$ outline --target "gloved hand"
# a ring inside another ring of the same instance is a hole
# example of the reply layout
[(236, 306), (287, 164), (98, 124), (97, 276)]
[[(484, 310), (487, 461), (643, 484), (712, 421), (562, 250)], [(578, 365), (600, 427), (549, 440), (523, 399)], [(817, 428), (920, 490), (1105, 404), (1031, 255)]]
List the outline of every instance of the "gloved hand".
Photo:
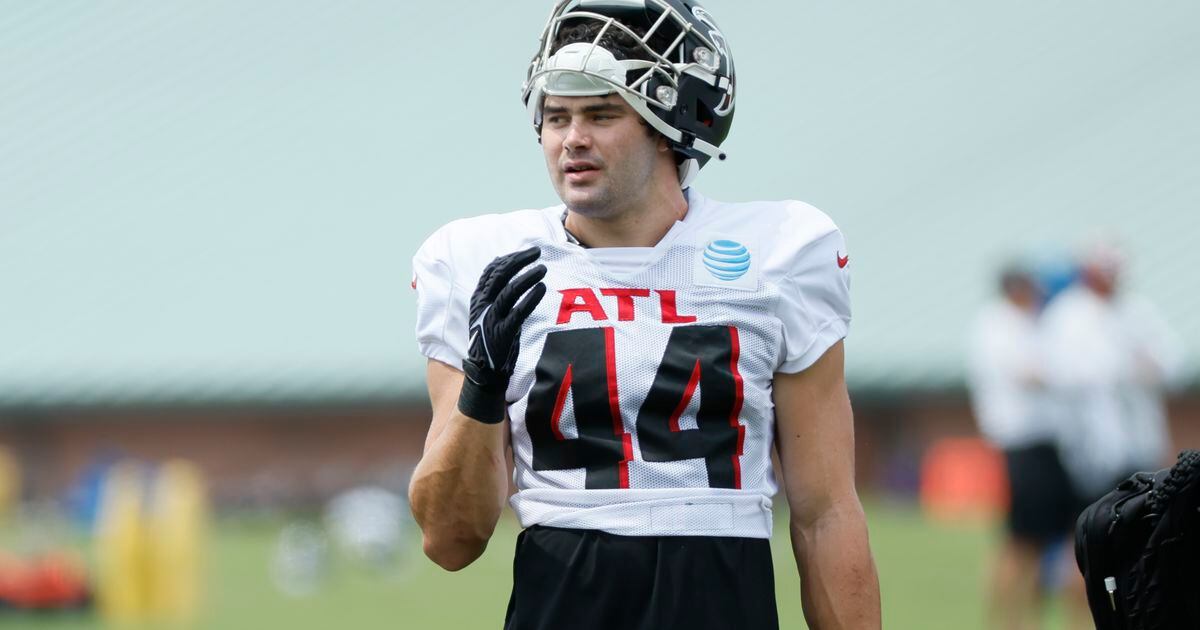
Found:
[(468, 358), (463, 362), (464, 380), (457, 408), (467, 417), (489, 424), (499, 423), (504, 419), (506, 407), (505, 393), (518, 356), (521, 326), (543, 297), (547, 289), (541, 281), (547, 271), (545, 266), (539, 264), (513, 280), (516, 273), (540, 257), (540, 247), (531, 248), (496, 258), (484, 269), (470, 303), (470, 314)]

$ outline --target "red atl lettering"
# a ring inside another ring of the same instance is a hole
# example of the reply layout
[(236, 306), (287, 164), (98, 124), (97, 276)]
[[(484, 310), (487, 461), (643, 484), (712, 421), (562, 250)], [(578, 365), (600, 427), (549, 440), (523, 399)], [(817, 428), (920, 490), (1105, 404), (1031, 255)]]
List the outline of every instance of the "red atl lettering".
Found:
[(600, 289), (601, 295), (617, 298), (618, 310), (618, 321), (634, 321), (635, 316), (634, 303), (634, 298), (639, 297), (649, 297), (650, 293), (650, 289), (610, 289)]
[[(608, 321), (608, 315), (601, 304), (595, 290), (590, 288), (561, 289), (562, 298), (557, 321), (559, 325), (570, 323), (574, 313), (587, 313), (595, 322)], [(617, 298), (617, 311), (618, 321), (634, 321), (636, 316), (635, 299), (650, 297), (650, 289), (624, 288), (619, 289), (607, 288), (599, 290), (600, 295)], [(659, 297), (661, 321), (666, 324), (684, 324), (696, 322), (698, 318), (694, 315), (680, 315), (677, 311), (675, 290), (657, 290)]]
[(569, 323), (574, 313), (579, 312), (589, 313), (594, 321), (604, 321), (608, 318), (591, 288), (580, 288), (578, 289), (561, 289), (562, 300), (557, 321), (559, 325)]
[(668, 324), (682, 324), (697, 322), (697, 317), (693, 315), (678, 315), (676, 307), (676, 292), (673, 290), (658, 290), (660, 301), (662, 322)]

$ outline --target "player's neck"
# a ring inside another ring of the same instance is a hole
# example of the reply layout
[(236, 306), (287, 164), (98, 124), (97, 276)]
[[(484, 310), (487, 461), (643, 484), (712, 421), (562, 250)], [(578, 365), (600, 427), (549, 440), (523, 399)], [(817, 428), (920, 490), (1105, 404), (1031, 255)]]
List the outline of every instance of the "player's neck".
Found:
[(668, 233), (674, 224), (686, 216), (688, 209), (687, 201), (682, 191), (676, 186), (658, 188), (655, 193), (603, 218), (591, 217), (569, 210), (565, 222), (566, 229), (587, 247), (653, 247)]

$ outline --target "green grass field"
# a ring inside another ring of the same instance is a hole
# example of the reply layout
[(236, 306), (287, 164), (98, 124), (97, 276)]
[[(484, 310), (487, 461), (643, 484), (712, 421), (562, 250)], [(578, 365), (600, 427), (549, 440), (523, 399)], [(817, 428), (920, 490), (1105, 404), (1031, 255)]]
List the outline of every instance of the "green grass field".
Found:
[[(210, 587), (203, 616), (194, 627), (220, 629), (438, 629), (500, 628), (511, 582), (510, 561), (518, 525), (506, 516), (485, 556), (468, 568), (455, 574), (444, 572), (421, 556), (414, 536), (409, 562), (393, 575), (381, 578), (344, 562), (332, 562), (327, 580), (315, 595), (298, 598), (281, 595), (271, 583), (269, 567), (280, 521), (226, 522), (219, 525), (211, 542)], [(873, 548), (880, 572), (885, 628), (966, 630), (984, 627), (983, 586), (993, 529), (987, 525), (937, 526), (928, 523), (913, 506), (876, 502), (868, 504)], [(779, 608), (782, 628), (804, 628), (799, 597), (799, 582), (784, 527), (777, 525), (774, 543)], [(45, 628), (64, 630), (102, 627), (91, 618), (80, 615), (16, 615), (0, 613), (0, 627)]]

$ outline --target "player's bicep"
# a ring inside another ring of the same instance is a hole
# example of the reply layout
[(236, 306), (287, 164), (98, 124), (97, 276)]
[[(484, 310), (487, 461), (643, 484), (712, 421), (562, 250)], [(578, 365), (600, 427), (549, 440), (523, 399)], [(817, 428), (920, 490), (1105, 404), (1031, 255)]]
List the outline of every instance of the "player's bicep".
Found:
[(852, 413), (844, 379), (844, 344), (840, 341), (834, 344), (815, 362), (805, 370), (793, 374), (777, 373), (774, 380), (773, 393), (776, 412), (776, 442), (786, 494), (794, 519), (805, 521), (814, 520), (840, 500), (857, 496), (854, 485), (854, 442)]
[(435, 359), (428, 359), (427, 364), (426, 379), (432, 410), (432, 419), (425, 443), (426, 452), (445, 429), (457, 407), (457, 401), (461, 391), (464, 375), (462, 371)]

